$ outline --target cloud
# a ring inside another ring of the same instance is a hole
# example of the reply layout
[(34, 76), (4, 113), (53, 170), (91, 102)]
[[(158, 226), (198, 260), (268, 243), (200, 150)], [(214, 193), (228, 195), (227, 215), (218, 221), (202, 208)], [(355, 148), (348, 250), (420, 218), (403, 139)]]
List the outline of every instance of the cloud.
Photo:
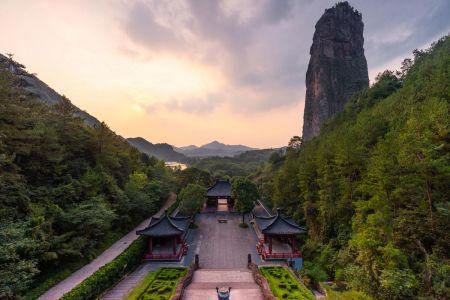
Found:
[[(227, 82), (223, 89), (215, 91), (215, 95), (222, 95), (220, 104), (228, 107), (235, 112), (265, 113), (272, 110), (293, 107), (304, 99), (305, 77), (315, 24), (326, 8), (331, 7), (336, 1), (280, 1), (276, 0), (252, 1), (232, 0), (228, 1), (192, 0), (150, 1), (130, 3), (126, 12), (124, 29), (129, 39), (150, 53), (164, 52), (178, 57), (182, 56), (198, 64), (207, 65), (219, 70)], [(354, 0), (351, 4), (362, 13), (365, 26), (365, 49), (369, 67), (376, 68), (382, 66), (395, 57), (409, 53), (415, 48), (419, 47), (444, 30), (449, 28), (448, 17), (450, 10), (450, 2), (443, 0), (435, 0), (430, 3), (421, 1), (372, 1)], [(205, 113), (213, 111), (217, 103), (217, 96), (212, 97), (208, 94), (196, 99), (175, 97), (166, 100), (164, 108), (179, 110), (189, 113)]]
[(209, 94), (203, 97), (194, 97), (183, 99), (172, 98), (167, 101), (164, 101), (147, 105), (145, 107), (146, 111), (151, 114), (155, 113), (160, 110), (173, 111), (181, 111), (186, 113), (197, 114), (203, 114), (211, 112), (218, 108), (223, 104), (224, 100), (222, 96), (214, 94)]

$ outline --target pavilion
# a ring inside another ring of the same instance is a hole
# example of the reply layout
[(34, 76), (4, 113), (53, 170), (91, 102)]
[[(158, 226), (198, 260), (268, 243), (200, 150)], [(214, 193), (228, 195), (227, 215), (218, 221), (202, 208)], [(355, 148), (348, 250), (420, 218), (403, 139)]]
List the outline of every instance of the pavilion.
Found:
[(264, 260), (283, 259), (293, 258), (293, 259), (302, 257), (301, 253), (296, 244), (296, 235), (307, 233), (305, 229), (297, 225), (293, 219), (282, 215), (278, 209), (276, 214), (274, 214), (268, 209), (265, 206), (262, 202), (258, 201), (258, 205), (253, 209), (252, 214), (253, 218), (252, 223), (258, 238), (257, 250), (258, 252)]
[(182, 256), (187, 253), (188, 246), (186, 242), (186, 236), (189, 229), (190, 221), (190, 217), (171, 217), (166, 210), (160, 218), (152, 217), (148, 226), (144, 229), (136, 231), (136, 234), (146, 236), (148, 245), (147, 253), (145, 254), (144, 259), (151, 260), (181, 260)]
[(225, 207), (229, 210), (232, 210), (234, 203), (233, 198), (232, 200), (231, 183), (227, 180), (218, 180), (214, 185), (207, 190), (206, 195), (207, 201), (206, 199), (205, 210), (208, 211), (215, 211), (220, 210), (221, 207)]

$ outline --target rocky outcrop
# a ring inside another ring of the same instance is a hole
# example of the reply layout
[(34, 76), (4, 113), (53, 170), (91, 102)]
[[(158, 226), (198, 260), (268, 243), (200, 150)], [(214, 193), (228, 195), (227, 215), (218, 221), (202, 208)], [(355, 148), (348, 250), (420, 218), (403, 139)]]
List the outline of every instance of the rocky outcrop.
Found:
[[(0, 55), (0, 67), (4, 68), (10, 71), (17, 79), (18, 84), (24, 89), (36, 96), (36, 99), (49, 105), (53, 105), (62, 102), (62, 96), (38, 78), (36, 75), (28, 73), (23, 65), (13, 60), (12, 57), (7, 57), (1, 54)], [(74, 115), (79, 117), (83, 119), (87, 125), (92, 126), (100, 124), (98, 120), (87, 112), (75, 107), (75, 111)]]
[(306, 76), (306, 91), (303, 132), (303, 140), (308, 140), (317, 135), (325, 122), (343, 110), (344, 106), (352, 94), (368, 86), (369, 82), (367, 64), (364, 54), (363, 22), (361, 14), (346, 2), (340, 2), (330, 9), (326, 9), (324, 13), (317, 23), (310, 52), (311, 55)]

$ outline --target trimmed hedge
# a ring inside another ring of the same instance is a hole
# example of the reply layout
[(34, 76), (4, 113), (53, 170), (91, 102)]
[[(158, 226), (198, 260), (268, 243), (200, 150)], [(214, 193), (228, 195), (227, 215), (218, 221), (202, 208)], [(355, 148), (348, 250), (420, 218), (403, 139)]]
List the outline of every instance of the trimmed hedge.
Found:
[(122, 279), (124, 275), (135, 269), (142, 261), (142, 258), (145, 251), (145, 243), (143, 238), (141, 237), (132, 242), (127, 249), (113, 260), (99, 269), (89, 277), (69, 292), (64, 295), (60, 300), (84, 300), (95, 299), (102, 293)]
[(171, 299), (175, 292), (179, 283), (180, 279), (184, 277), (187, 273), (187, 269), (183, 267), (176, 267), (174, 268), (169, 267), (165, 268), (161, 268), (153, 277), (149, 277), (138, 285), (132, 293), (124, 299), (131, 300), (166, 300)]
[(284, 267), (274, 266), (264, 266), (260, 268), (260, 270), (262, 275), (267, 278), (268, 282), (273, 293), (275, 297), (279, 299), (294, 300), (314, 300), (315, 298), (313, 294), (300, 282)]

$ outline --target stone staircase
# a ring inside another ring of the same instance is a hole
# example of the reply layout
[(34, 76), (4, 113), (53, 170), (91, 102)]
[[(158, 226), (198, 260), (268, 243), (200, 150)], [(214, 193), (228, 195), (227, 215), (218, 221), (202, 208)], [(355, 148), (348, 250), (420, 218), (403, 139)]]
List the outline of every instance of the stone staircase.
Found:
[(185, 291), (183, 300), (208, 300), (217, 299), (216, 287), (232, 287), (230, 300), (263, 300), (263, 295), (259, 287), (254, 280), (251, 271), (247, 269), (200, 269), (195, 272), (192, 282)]

